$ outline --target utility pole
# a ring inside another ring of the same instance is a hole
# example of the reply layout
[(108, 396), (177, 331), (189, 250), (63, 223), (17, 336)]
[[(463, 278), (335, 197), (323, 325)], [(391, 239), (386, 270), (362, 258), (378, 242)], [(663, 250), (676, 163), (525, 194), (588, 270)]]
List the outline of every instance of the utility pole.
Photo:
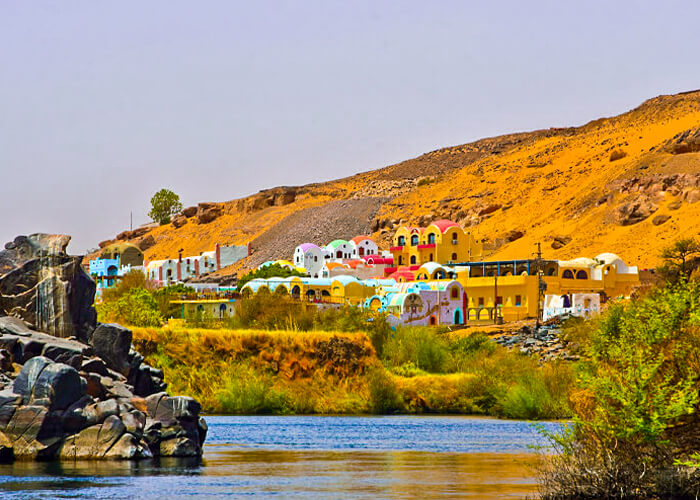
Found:
[(499, 319), (498, 298), (498, 286), (497, 284), (498, 272), (497, 270), (494, 274), (494, 324), (499, 324)]
[(536, 328), (540, 328), (542, 312), (540, 304), (543, 297), (543, 294), (546, 288), (546, 284), (542, 277), (544, 273), (543, 266), (544, 262), (542, 258), (541, 245), (538, 241), (535, 263), (538, 279), (537, 288), (538, 286), (537, 305), (537, 311)]

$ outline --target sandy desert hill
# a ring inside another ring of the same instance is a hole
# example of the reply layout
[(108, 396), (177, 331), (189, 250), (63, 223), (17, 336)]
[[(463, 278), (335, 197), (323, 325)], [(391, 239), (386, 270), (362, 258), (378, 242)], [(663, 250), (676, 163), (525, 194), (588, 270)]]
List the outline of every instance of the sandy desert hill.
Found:
[(290, 258), (296, 245), (307, 241), (323, 244), (337, 238), (347, 239), (358, 234), (371, 234), (386, 247), (398, 224), (424, 225), (435, 219), (448, 218), (461, 223), (487, 244), (489, 259), (529, 258), (540, 241), (546, 258), (570, 258), (612, 252), (645, 269), (659, 264), (659, 250), (681, 236), (700, 235), (700, 91), (656, 97), (619, 116), (599, 119), (579, 127), (561, 128), (506, 135), (441, 149), (391, 166), (324, 183), (269, 189), (244, 198), (187, 208), (168, 225), (122, 232), (116, 239), (133, 242), (145, 251), (146, 260), (177, 257), (179, 248), (188, 256), (212, 249), (215, 244), (251, 244), (252, 255), (245, 260), (219, 272), (227, 276), (272, 259)]

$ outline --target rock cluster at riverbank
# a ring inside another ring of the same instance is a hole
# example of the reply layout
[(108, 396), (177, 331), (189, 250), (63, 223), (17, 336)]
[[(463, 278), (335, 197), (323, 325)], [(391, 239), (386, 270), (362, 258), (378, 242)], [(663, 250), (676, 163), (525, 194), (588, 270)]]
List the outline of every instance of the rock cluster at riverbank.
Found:
[(17, 238), (0, 253), (0, 459), (137, 459), (155, 456), (201, 456), (207, 425), (199, 415), (201, 406), (193, 398), (167, 396), (162, 372), (143, 363), (143, 357), (132, 348), (132, 331), (118, 325), (97, 323), (93, 305), (95, 285), (79, 265), (80, 258), (67, 255), (65, 250), (70, 238), (65, 235), (41, 235)]
[(563, 340), (560, 338), (561, 330), (558, 325), (543, 325), (538, 328), (536, 327), (523, 326), (520, 330), (508, 334), (504, 334), (493, 337), (495, 342), (505, 347), (516, 349), (525, 354), (535, 357), (539, 357), (540, 362), (545, 362), (560, 359), (571, 361), (579, 360), (578, 356), (569, 353)]

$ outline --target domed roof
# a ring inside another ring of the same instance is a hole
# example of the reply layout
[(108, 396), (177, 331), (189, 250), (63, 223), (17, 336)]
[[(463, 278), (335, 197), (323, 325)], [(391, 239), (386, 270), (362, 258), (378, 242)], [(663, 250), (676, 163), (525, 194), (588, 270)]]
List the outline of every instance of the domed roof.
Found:
[(434, 222), (430, 224), (435, 226), (439, 229), (441, 233), (443, 233), (450, 228), (454, 227), (458, 227), (460, 226), (456, 223), (452, 221), (446, 219), (442, 219)]
[(620, 261), (624, 263), (620, 257), (615, 254), (611, 253), (603, 253), (598, 255), (595, 259), (603, 264), (611, 264), (615, 262), (616, 261)]
[(577, 258), (566, 261), (559, 261), (559, 265), (562, 267), (589, 267), (594, 266), (598, 263), (593, 259), (582, 257)]
[(327, 246), (334, 249), (338, 247), (339, 246), (348, 244), (347, 243), (347, 241), (340, 239), (336, 239), (329, 243)]
[(117, 253), (121, 254), (126, 250), (131, 249), (139, 253), (143, 252), (135, 245), (131, 243), (127, 242), (115, 242), (105, 247), (101, 250), (101, 254), (112, 254)]
[(363, 235), (360, 235), (353, 237), (350, 241), (356, 244), (358, 244), (362, 241), (367, 240), (373, 241), (369, 236)]
[(353, 282), (358, 283), (360, 283), (358, 279), (352, 276), (346, 275), (340, 275), (335, 277), (331, 280), (334, 282), (340, 282), (343, 286), (347, 286), (348, 284)]
[(320, 247), (312, 243), (304, 243), (296, 247), (302, 250), (305, 254), (308, 250), (313, 249), (318, 249), (320, 252)]
[(436, 270), (440, 269), (446, 272), (446, 270), (443, 266), (438, 263), (434, 262), (428, 262), (422, 265), (421, 264), (421, 269), (424, 269), (428, 274), (432, 276), (432, 275)]
[(326, 267), (329, 271), (338, 267), (346, 268), (349, 267), (344, 264), (336, 262), (329, 262), (325, 264)]

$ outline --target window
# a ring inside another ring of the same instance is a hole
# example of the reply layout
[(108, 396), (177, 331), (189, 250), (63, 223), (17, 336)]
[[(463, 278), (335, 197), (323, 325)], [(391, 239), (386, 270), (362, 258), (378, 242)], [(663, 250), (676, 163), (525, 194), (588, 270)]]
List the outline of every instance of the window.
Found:
[(497, 296), (496, 299), (496, 305), (503, 305), (503, 297), (501, 296)]
[(402, 256), (399, 256), (398, 259), (398, 265), (402, 265), (403, 263), (403, 261)]
[(484, 297), (479, 297), (478, 300), (478, 307), (483, 308), (484, 306)]
[(318, 260), (318, 256), (314, 256), (314, 262), (317, 262)]
[(452, 253), (451, 260), (454, 262), (458, 261), (457, 260), (457, 255), (456, 253)]
[(400, 236), (398, 239), (398, 246), (404, 246), (405, 244), (405, 238), (404, 236)]
[(572, 271), (567, 269), (563, 272), (562, 277), (564, 279), (574, 279), (574, 276)]
[(515, 298), (515, 305), (517, 306), (521, 306), (521, 295), (516, 295)]
[(433, 255), (431, 252), (429, 255), (429, 261), (431, 261), (432, 263), (433, 259)]
[(415, 265), (416, 263), (416, 256), (412, 256), (411, 255), (410, 260), (411, 265)]
[(459, 297), (459, 291), (457, 287), (453, 287), (451, 290), (451, 298), (454, 299), (458, 299)]
[(458, 235), (457, 233), (453, 233), (452, 236), (452, 244), (457, 244), (458, 242)]
[(435, 235), (436, 234), (432, 233), (428, 235), (428, 244), (434, 244), (435, 242)]
[(576, 274), (576, 279), (583, 280), (584, 280), (588, 279), (588, 275), (586, 271), (582, 270), (579, 270)]
[(419, 243), (419, 239), (418, 235), (415, 235), (415, 234), (411, 236), (411, 246), (417, 246)]

